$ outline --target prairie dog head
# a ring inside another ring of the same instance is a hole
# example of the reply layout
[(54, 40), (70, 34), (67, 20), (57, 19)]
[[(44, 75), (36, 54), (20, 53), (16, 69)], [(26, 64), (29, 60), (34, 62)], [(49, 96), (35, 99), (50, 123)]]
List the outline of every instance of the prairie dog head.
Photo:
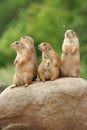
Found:
[(40, 51), (45, 52), (50, 52), (48, 51), (52, 50), (52, 48), (50, 44), (45, 42), (41, 43), (39, 46), (38, 44), (38, 49), (39, 47)]
[(24, 36), (20, 38), (20, 42), (24, 43), (29, 50), (31, 48), (34, 47), (34, 40), (29, 36)]
[(65, 38), (71, 38), (71, 39), (76, 37), (76, 34), (74, 30), (67, 30), (65, 33)]
[(17, 52), (21, 52), (26, 48), (24, 44), (19, 41), (16, 41), (11, 44), (11, 48), (12, 48)]
[(45, 67), (50, 67), (52, 63), (50, 59), (44, 59), (43, 64), (44, 62)]

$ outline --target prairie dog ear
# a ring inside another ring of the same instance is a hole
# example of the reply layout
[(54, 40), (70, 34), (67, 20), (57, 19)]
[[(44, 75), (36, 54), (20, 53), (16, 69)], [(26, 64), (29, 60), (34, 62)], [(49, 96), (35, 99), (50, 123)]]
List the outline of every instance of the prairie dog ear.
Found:
[(76, 33), (73, 29), (72, 32), (73, 36), (77, 37), (76, 36)]
[(30, 41), (33, 45), (34, 43), (34, 39), (30, 38)]
[(53, 47), (49, 46), (49, 50), (53, 49), (51, 48)]
[(48, 46), (49, 51), (50, 50), (52, 50), (52, 48), (50, 44)]

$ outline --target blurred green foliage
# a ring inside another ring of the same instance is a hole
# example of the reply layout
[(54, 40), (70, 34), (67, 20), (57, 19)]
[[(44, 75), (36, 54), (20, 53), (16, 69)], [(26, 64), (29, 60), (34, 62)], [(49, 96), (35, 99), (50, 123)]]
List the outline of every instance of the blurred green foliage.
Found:
[(67, 29), (74, 29), (76, 32), (80, 42), (81, 65), (81, 77), (87, 79), (87, 54), (86, 56), (87, 50), (87, 4), (87, 0), (82, 1), (80, 0), (18, 0), (13, 1), (11, 0), (1, 0), (0, 3), (0, 51), (0, 67), (3, 67), (10, 63), (11, 64), (13, 64), (13, 61), (16, 55), (16, 53), (10, 48), (10, 44), (14, 41), (19, 39), (21, 36), (26, 35), (30, 35), (35, 41), (35, 46), (37, 51), (38, 59), (40, 58), (41, 54), (37, 47), (40, 42), (46, 41), (50, 43), (58, 54), (61, 55), (61, 49), (64, 37), (64, 34)]

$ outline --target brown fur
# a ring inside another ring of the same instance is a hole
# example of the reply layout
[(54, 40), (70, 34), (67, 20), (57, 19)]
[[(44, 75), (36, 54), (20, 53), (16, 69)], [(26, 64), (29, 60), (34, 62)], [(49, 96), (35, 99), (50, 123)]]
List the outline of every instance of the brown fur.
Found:
[[(16, 58), (14, 62), (15, 66), (15, 73), (13, 79), (13, 84), (12, 88), (17, 86), (24, 85), (25, 87), (32, 83), (32, 80), (36, 78), (37, 70), (35, 67), (35, 63), (33, 58), (31, 57), (35, 57), (32, 55), (34, 55), (34, 51), (33, 54), (30, 49), (29, 51), (29, 49), (24, 42), (18, 41), (14, 42), (11, 44), (11, 46), (17, 53), (17, 54)], [(32, 48), (33, 50), (34, 45)], [(32, 46), (31, 44), (30, 46)]]
[(79, 42), (77, 36), (76, 38), (76, 34), (75, 31), (71, 30), (67, 30), (65, 33), (65, 36), (64, 41), (62, 47), (61, 63), (61, 75), (65, 77), (79, 77), (80, 75), (80, 61), (79, 46)]
[(57, 54), (53, 49), (50, 44), (43, 42), (45, 43), (41, 43), (38, 47), (42, 52), (42, 61), (38, 68), (38, 75), (41, 81), (42, 79), (42, 81), (49, 80), (54, 80), (58, 78), (60, 73), (59, 68), (60, 70), (60, 58)]

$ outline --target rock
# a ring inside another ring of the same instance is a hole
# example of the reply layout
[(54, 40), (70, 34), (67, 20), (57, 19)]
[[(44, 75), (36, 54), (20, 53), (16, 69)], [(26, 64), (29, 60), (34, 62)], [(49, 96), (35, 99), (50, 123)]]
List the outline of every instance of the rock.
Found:
[(11, 90), (10, 86), (5, 89), (0, 95), (0, 130), (87, 130), (87, 81), (81, 78), (62, 78), (54, 81), (40, 82), (38, 81), (32, 84), (27, 87), (26, 88), (22, 86), (12, 89)]

